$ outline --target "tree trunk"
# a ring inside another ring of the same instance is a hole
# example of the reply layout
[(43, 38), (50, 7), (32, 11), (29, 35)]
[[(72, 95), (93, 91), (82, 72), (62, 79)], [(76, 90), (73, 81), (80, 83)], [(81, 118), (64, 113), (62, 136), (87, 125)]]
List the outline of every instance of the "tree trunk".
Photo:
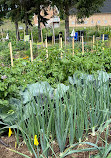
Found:
[(28, 34), (28, 19), (27, 14), (26, 12), (25, 21), (26, 33), (27, 36)]
[(41, 42), (41, 34), (40, 21), (40, 5), (38, 8), (38, 32), (39, 42)]
[(19, 31), (18, 26), (18, 22), (16, 20), (15, 24), (16, 32), (16, 38), (18, 42), (20, 39)]
[(69, 5), (65, 6), (65, 23), (66, 35), (66, 40), (69, 36), (69, 10), (68, 6)]

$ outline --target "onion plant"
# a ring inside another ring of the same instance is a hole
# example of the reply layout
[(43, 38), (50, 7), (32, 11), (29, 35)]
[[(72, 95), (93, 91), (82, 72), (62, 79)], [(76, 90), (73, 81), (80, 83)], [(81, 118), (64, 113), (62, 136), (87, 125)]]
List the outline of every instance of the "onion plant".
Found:
[[(108, 127), (105, 135), (105, 147), (98, 147), (97, 144), (100, 137), (100, 131), (104, 131), (107, 126), (111, 123), (110, 119), (111, 115), (110, 111), (111, 107), (110, 98), (110, 94), (111, 88), (108, 81), (101, 80), (99, 83), (99, 79), (96, 79), (92, 82), (88, 82), (84, 81), (84, 84), (80, 82), (76, 84), (64, 87), (62, 84), (57, 90), (52, 89), (53, 95), (50, 95), (50, 91), (48, 90), (37, 93), (37, 96), (33, 96), (33, 91), (29, 101), (25, 102), (17, 107), (17, 119), (16, 124), (18, 128), (17, 133), (17, 138), (20, 133), (22, 137), (31, 153), (32, 153), (37, 157), (48, 157), (50, 148), (52, 152), (52, 155), (56, 155), (53, 148), (53, 141), (56, 141), (59, 147), (60, 151), (60, 158), (64, 157), (72, 153), (87, 151), (98, 150), (101, 156), (107, 156), (111, 149), (111, 145), (107, 143), (109, 131)], [(99, 132), (99, 136), (95, 145), (89, 142), (84, 142), (84, 137), (89, 134), (92, 129), (92, 136), (96, 135), (96, 131)], [(84, 149), (79, 150), (73, 149), (80, 144), (87, 144), (93, 147), (82, 150)], [(38, 142), (38, 146), (34, 145), (34, 138), (37, 134)], [(67, 139), (69, 140), (69, 144), (65, 144)], [(64, 149), (67, 148), (67, 150)]]

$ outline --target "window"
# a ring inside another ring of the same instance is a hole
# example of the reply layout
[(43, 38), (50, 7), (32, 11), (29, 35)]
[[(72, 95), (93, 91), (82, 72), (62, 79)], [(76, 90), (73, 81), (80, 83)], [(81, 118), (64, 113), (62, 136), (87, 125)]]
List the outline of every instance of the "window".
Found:
[(72, 21), (72, 25), (74, 25), (74, 21)]
[(87, 21), (83, 22), (86, 24), (89, 22)]
[(107, 24), (107, 20), (105, 20), (104, 23)]
[(94, 24), (94, 21), (92, 19), (91, 24)]

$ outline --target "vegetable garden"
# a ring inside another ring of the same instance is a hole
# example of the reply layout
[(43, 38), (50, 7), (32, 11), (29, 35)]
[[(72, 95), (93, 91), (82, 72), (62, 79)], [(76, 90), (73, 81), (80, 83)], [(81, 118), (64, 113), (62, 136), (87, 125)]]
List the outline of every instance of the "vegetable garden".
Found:
[[(34, 158), (43, 157), (77, 157), (76, 153), (80, 154), (83, 153), (81, 157), (88, 157), (97, 158), (102, 157), (104, 158), (111, 157), (110, 151), (111, 151), (111, 108), (111, 49), (108, 45), (108, 41), (101, 41), (95, 41), (94, 45), (88, 45), (87, 42), (84, 46), (84, 54), (82, 51), (82, 44), (79, 42), (74, 42), (74, 51), (72, 47), (72, 42), (65, 47), (64, 42), (62, 49), (57, 42), (55, 45), (49, 44), (48, 49), (42, 46), (38, 47), (36, 43), (33, 43), (32, 47), (34, 60), (31, 63), (30, 52), (30, 45), (28, 42), (20, 41), (12, 41), (13, 59), (13, 66), (11, 66), (10, 53), (8, 45), (9, 41), (0, 43), (0, 48), (1, 52), (0, 57), (1, 62), (0, 67), (0, 135), (3, 135), (9, 131), (9, 136), (11, 136), (13, 131), (16, 141), (16, 146), (20, 146), (20, 137)], [(25, 157), (33, 157), (19, 152), (17, 153)], [(17, 152), (15, 148), (12, 152)], [(57, 150), (55, 150), (57, 146)]]

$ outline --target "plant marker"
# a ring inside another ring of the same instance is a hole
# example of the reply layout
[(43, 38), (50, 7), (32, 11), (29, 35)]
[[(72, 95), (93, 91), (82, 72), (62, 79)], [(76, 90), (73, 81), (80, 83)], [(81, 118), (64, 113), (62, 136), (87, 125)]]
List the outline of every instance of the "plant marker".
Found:
[(15, 142), (15, 148), (17, 148), (17, 142)]
[(10, 127), (9, 130), (8, 136), (9, 138), (12, 134), (12, 131)]
[(37, 137), (37, 135), (35, 135), (34, 138), (34, 145), (38, 146), (39, 144)]

